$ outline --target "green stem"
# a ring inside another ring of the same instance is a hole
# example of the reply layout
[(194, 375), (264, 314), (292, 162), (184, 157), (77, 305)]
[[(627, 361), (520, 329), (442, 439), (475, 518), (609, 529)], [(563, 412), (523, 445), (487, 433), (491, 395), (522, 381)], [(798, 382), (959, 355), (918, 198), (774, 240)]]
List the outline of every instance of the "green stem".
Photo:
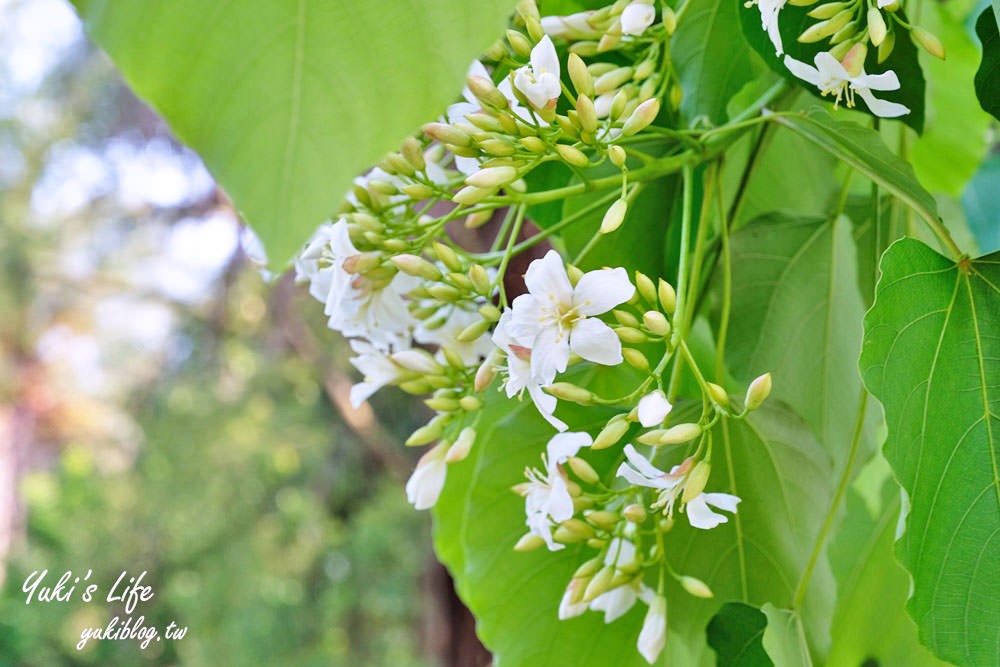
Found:
[(513, 225), (509, 236), (508, 243), (499, 267), (496, 279), (499, 290), (500, 302), (504, 308), (509, 306), (505, 290), (505, 274), (510, 261), (514, 254), (511, 250), (520, 232), (523, 223), (526, 206), (520, 204), (517, 208)]
[(722, 383), (725, 369), (725, 351), (731, 310), (732, 294), (732, 270), (729, 237), (729, 224), (726, 215), (721, 178), (721, 167), (716, 172), (717, 183), (716, 190), (719, 215), (719, 231), (721, 244), (722, 272), (722, 300), (720, 312), (720, 322), (717, 337), (716, 364), (716, 381)]
[[(690, 232), (692, 213), (693, 185), (693, 168), (685, 165), (683, 174), (681, 236), (679, 254), (679, 262), (676, 297), (674, 330), (672, 339), (675, 349), (686, 336), (686, 330), (684, 320), (684, 315), (688, 298), (687, 290), (688, 276), (688, 250), (690, 243)], [(667, 397), (672, 403), (675, 398), (680, 374), (681, 358), (677, 357), (672, 372)]]

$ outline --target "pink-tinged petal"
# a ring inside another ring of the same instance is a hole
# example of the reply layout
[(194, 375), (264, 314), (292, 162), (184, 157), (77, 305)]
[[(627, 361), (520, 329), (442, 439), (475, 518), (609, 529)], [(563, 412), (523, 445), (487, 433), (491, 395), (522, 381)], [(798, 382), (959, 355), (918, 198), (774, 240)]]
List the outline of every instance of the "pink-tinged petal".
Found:
[(829, 52), (824, 51), (816, 54), (814, 61), (821, 80), (827, 78), (831, 78), (839, 80), (848, 80), (850, 75), (841, 63)]
[(436, 503), (445, 482), (447, 467), (445, 459), (448, 447), (444, 443), (440, 443), (422, 456), (406, 485), (405, 489), (409, 502), (419, 510), (428, 509)]
[(894, 71), (889, 71), (879, 74), (863, 74), (850, 80), (852, 86), (859, 90), (862, 88), (884, 91), (897, 90), (900, 88), (900, 83), (898, 78)]
[(531, 359), (532, 377), (537, 384), (544, 385), (550, 384), (554, 379), (557, 373), (565, 371), (570, 355), (570, 345), (565, 336), (554, 326), (544, 328), (536, 337), (532, 349)]
[(820, 86), (820, 75), (817, 69), (805, 63), (795, 59), (790, 56), (786, 55), (784, 59), (784, 64), (792, 73), (796, 77), (813, 85)]
[(619, 618), (629, 611), (636, 601), (637, 597), (635, 590), (631, 585), (627, 584), (613, 589), (595, 598), (589, 605), (592, 610), (605, 612), (604, 622), (608, 624)]
[(554, 416), (554, 411), (557, 405), (557, 400), (554, 396), (544, 393), (539, 385), (535, 383), (530, 383), (527, 387), (529, 395), (533, 401), (541, 416), (559, 431), (564, 431), (568, 429), (568, 425)]
[(547, 445), (547, 455), (551, 473), (556, 464), (564, 463), (568, 458), (577, 454), (581, 448), (589, 447), (593, 442), (592, 438), (589, 434), (581, 432), (569, 432), (565, 433), (560, 433), (552, 437)]
[(549, 308), (551, 303), (565, 304), (572, 304), (574, 291), (567, 276), (563, 261), (555, 250), (549, 250), (543, 258), (532, 261), (527, 270), (524, 278), (527, 289), (538, 301), (538, 306), (542, 308)]
[(569, 345), (570, 349), (584, 359), (596, 363), (607, 365), (617, 365), (623, 361), (621, 342), (617, 335), (606, 324), (595, 318), (588, 318), (576, 324), (571, 331)]
[(628, 274), (624, 268), (619, 267), (614, 269), (606, 269), (591, 271), (583, 275), (574, 290), (572, 299), (573, 303), (581, 314), (589, 317), (607, 312), (616, 306), (631, 299), (635, 292), (635, 288), (628, 278)]
[(641, 425), (647, 428), (661, 424), (665, 418), (672, 410), (672, 406), (666, 398), (662, 391), (657, 390), (641, 398), (638, 405), (638, 417)]
[(705, 493), (701, 494), (707, 503), (710, 505), (729, 512), (734, 513), (737, 511), (737, 505), (742, 501), (739, 497), (734, 495), (722, 493)]
[(701, 529), (708, 530), (728, 521), (727, 517), (721, 514), (717, 514), (710, 509), (705, 498), (705, 494), (700, 494), (686, 504), (686, 510), (689, 522), (693, 527)]
[(894, 118), (910, 113), (910, 109), (904, 105), (890, 101), (877, 99), (868, 89), (860, 88), (855, 90), (858, 95), (866, 104), (871, 112), (877, 116), (884, 118)]
[(530, 56), (530, 62), (536, 79), (541, 77), (543, 73), (551, 73), (558, 79), (560, 75), (560, 63), (554, 46), (548, 35), (545, 35), (532, 50)]
[(665, 475), (665, 472), (657, 468), (647, 459), (637, 451), (633, 445), (629, 444), (624, 447), (624, 452), (628, 461), (639, 472), (649, 479), (653, 479)]

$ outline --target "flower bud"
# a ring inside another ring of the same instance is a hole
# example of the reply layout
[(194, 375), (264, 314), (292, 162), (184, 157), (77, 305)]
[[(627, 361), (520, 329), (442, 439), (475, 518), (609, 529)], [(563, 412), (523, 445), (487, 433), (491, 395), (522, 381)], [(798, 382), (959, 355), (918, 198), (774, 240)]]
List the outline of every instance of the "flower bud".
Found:
[(520, 538), (513, 548), (515, 551), (522, 552), (527, 552), (537, 549), (545, 544), (544, 539), (537, 535), (531, 533), (527, 533)]
[(589, 602), (604, 593), (612, 589), (612, 582), (616, 574), (614, 565), (606, 565), (592, 578), (586, 589), (581, 601)]
[[(508, 157), (516, 154), (516, 149), (512, 143), (503, 139), (487, 139), (478, 142), (482, 150), (489, 155), (500, 157)], [(496, 185), (502, 185), (510, 181), (502, 181)]]
[(423, 374), (432, 374), (436, 375), (441, 373), (441, 366), (433, 358), (430, 354), (423, 350), (415, 348), (394, 353), (389, 357), (394, 363), (407, 370)]
[(635, 283), (639, 294), (647, 303), (655, 304), (657, 297), (657, 291), (651, 279), (643, 273), (636, 271), (635, 276)]
[(478, 295), (489, 296), (491, 289), (491, 282), (487, 271), (480, 263), (471, 265), (467, 274), (469, 279)]
[(420, 200), (427, 199), (433, 196), (434, 190), (432, 187), (422, 183), (412, 183), (403, 187), (401, 190), (404, 194), (412, 200)]
[(518, 175), (517, 171), (514, 167), (506, 166), (498, 166), (496, 167), (487, 167), (479, 170), (466, 178), (466, 184), (482, 188), (491, 188), (503, 185), (516, 179)]
[(596, 533), (590, 525), (579, 519), (575, 518), (571, 518), (563, 522), (560, 527), (572, 533), (582, 539), (588, 539), (594, 537)]
[(623, 348), (622, 353), (625, 360), (629, 365), (640, 371), (647, 371), (650, 367), (649, 362), (645, 354), (634, 348)]
[(745, 400), (745, 406), (748, 411), (757, 409), (768, 397), (772, 388), (772, 378), (770, 373), (766, 373), (753, 380), (748, 388)]
[(649, 342), (648, 336), (638, 329), (630, 327), (618, 327), (613, 329), (615, 333), (623, 343), (632, 344), (639, 344)]
[(447, 463), (455, 463), (464, 460), (468, 455), (476, 439), (476, 430), (472, 427), (465, 427), (460, 433), (454, 444), (449, 448), (445, 458)]
[(484, 391), (492, 382), (495, 378), (497, 374), (495, 363), (496, 352), (491, 352), (477, 370), (474, 380), (474, 389), (478, 392)]
[(342, 264), (342, 267), (345, 272), (352, 274), (361, 274), (370, 272), (381, 265), (382, 257), (380, 253), (376, 252), (366, 252), (347, 257)]
[(617, 89), (632, 78), (633, 70), (631, 67), (619, 67), (599, 76), (594, 83), (594, 91), (597, 96)]
[(629, 93), (625, 88), (617, 92), (613, 98), (609, 112), (609, 118), (616, 120), (620, 119), (623, 115), (631, 97)]
[(627, 157), (625, 150), (621, 146), (613, 145), (608, 148), (608, 154), (609, 158), (614, 165), (620, 169), (624, 167)]
[(609, 530), (619, 523), (620, 517), (617, 513), (604, 510), (595, 510), (584, 513), (586, 520), (597, 527), (604, 530)]
[(702, 460), (695, 465), (688, 477), (685, 485), (682, 497), (682, 502), (687, 503), (702, 493), (710, 475), (711, 467), (707, 461)]
[(660, 110), (660, 103), (657, 98), (653, 98), (641, 103), (629, 117), (624, 124), (622, 130), (622, 136), (626, 137), (631, 136), (646, 128), (654, 121)]
[(477, 99), (486, 107), (490, 107), (497, 110), (504, 110), (508, 108), (509, 102), (505, 95), (501, 93), (490, 79), (480, 76), (472, 76), (468, 77), (467, 84), (469, 89)]
[(869, 35), (872, 44), (877, 47), (881, 45), (887, 34), (887, 27), (881, 12), (877, 7), (870, 7), (867, 13), (867, 20)]
[(595, 502), (592, 498), (585, 496), (574, 496), (572, 499), (574, 512), (580, 512), (586, 510), (591, 509), (595, 506)]
[(519, 139), (519, 143), (528, 150), (534, 153), (539, 154), (545, 153), (548, 148), (546, 142), (535, 136), (527, 136)]
[(441, 277), (440, 270), (430, 262), (416, 255), (410, 254), (399, 254), (390, 259), (396, 267), (405, 274), (421, 278), (432, 281), (438, 281)]
[(453, 303), (461, 300), (463, 296), (460, 290), (449, 285), (441, 284), (434, 284), (427, 288), (427, 290), (431, 297), (443, 302)]
[(592, 450), (598, 450), (607, 448), (617, 444), (629, 429), (629, 423), (620, 414), (610, 420), (598, 434), (591, 447)]
[(583, 276), (583, 271), (574, 265), (568, 263), (565, 268), (566, 268), (567, 276), (569, 278), (571, 285), (575, 287)]
[(471, 324), (466, 327), (456, 336), (455, 340), (459, 342), (466, 343), (472, 342), (477, 340), (488, 331), (492, 323), (486, 320), (479, 320)]
[(713, 402), (720, 406), (725, 407), (729, 406), (729, 398), (728, 393), (721, 385), (709, 382), (707, 384), (709, 396)]
[(668, 445), (685, 443), (701, 435), (702, 429), (700, 425), (696, 423), (681, 423), (665, 430), (659, 437), (656, 443), (648, 443), (658, 445)]
[(401, 147), (401, 154), (406, 161), (417, 171), (422, 171), (426, 168), (426, 163), (423, 155), (421, 142), (415, 137), (411, 136), (404, 141)]
[(888, 32), (883, 42), (878, 46), (877, 57), (877, 62), (880, 64), (884, 62), (888, 57), (890, 57), (894, 49), (895, 39), (895, 31), (891, 32)]
[(672, 8), (666, 5), (662, 5), (662, 24), (668, 36), (672, 36), (676, 30), (677, 24), (677, 18), (676, 14)]
[(945, 50), (939, 38), (932, 33), (918, 26), (912, 26), (910, 35), (916, 43), (927, 52), (938, 59), (945, 60)]
[(465, 268), (463, 262), (457, 253), (448, 245), (438, 241), (434, 241), (431, 247), (435, 257), (445, 265), (450, 271), (455, 272), (461, 271)]
[(583, 405), (589, 405), (593, 402), (594, 396), (591, 392), (571, 383), (563, 382), (557, 382), (543, 387), (545, 392), (559, 399), (574, 402)]
[(663, 313), (653, 310), (643, 313), (643, 325), (652, 333), (661, 336), (669, 336), (671, 329), (670, 324)]
[(492, 210), (485, 210), (469, 214), (465, 219), (464, 226), (468, 229), (475, 229), (481, 226), (490, 220), (492, 216)]
[(587, 68), (583, 60), (575, 53), (570, 53), (567, 59), (567, 68), (574, 87), (579, 95), (594, 96), (594, 81), (590, 72)]
[(465, 371), (466, 365), (461, 356), (452, 347), (444, 345), (439, 348), (439, 350), (449, 365), (456, 370)]
[(621, 225), (624, 219), (628, 205), (626, 200), (619, 198), (612, 204), (606, 212), (602, 220), (599, 230), (601, 234), (608, 234), (618, 229)]
[(570, 578), (574, 579), (579, 579), (586, 578), (588, 579), (599, 571), (603, 566), (603, 560), (599, 557), (595, 557), (585, 562), (576, 569)]
[(478, 203), (491, 195), (495, 194), (495, 188), (485, 189), (470, 185), (464, 187), (452, 196), (452, 201), (458, 204), (467, 205), (472, 205)]
[(442, 143), (463, 147), (471, 146), (472, 140), (471, 136), (463, 130), (444, 123), (436, 122), (425, 124), (422, 129), (425, 134), (433, 139)]
[(705, 582), (694, 577), (688, 576), (680, 576), (679, 582), (686, 592), (698, 598), (709, 599), (714, 597), (714, 594)]
[(459, 401), (453, 398), (442, 396), (435, 396), (424, 400), (425, 405), (438, 412), (452, 412), (459, 409)]
[(633, 503), (625, 507), (623, 511), (623, 516), (629, 521), (636, 524), (642, 523), (647, 517), (647, 511), (642, 505)]
[(628, 312), (620, 309), (616, 309), (611, 312), (619, 324), (624, 326), (635, 327), (639, 327), (639, 320), (635, 316)]
[(595, 484), (600, 481), (600, 477), (589, 463), (579, 457), (573, 456), (568, 459), (567, 463), (569, 467), (578, 478), (582, 481), (589, 484)]
[(806, 14), (810, 17), (823, 20), (831, 18), (845, 9), (852, 6), (852, 3), (846, 2), (829, 2), (816, 7)]
[(589, 160), (585, 154), (575, 147), (567, 144), (557, 144), (555, 147), (558, 154), (565, 162), (573, 166), (584, 167), (589, 165)]
[(854, 17), (854, 9), (846, 9), (841, 11), (829, 19), (815, 24), (803, 32), (797, 40), (801, 43), (812, 43), (820, 41), (835, 34), (847, 25)]
[(435, 417), (430, 422), (414, 431), (405, 442), (405, 446), (418, 446), (427, 444), (437, 439), (441, 436), (445, 424), (444, 420)]
[(523, 58), (530, 58), (531, 52), (533, 47), (529, 39), (524, 34), (512, 29), (507, 29), (506, 34), (507, 40), (515, 54)]
[(478, 410), (482, 407), (482, 401), (475, 396), (469, 395), (465, 395), (459, 401), (460, 407), (467, 412), (472, 412)]
[(424, 380), (412, 380), (414, 381), (403, 382), (399, 384), (399, 388), (412, 395), (423, 395), (431, 392), (434, 388), (433, 386)]
[(676, 307), (676, 293), (673, 287), (666, 281), (661, 278), (658, 281), (657, 291), (660, 305), (663, 311), (668, 314), (673, 314)]

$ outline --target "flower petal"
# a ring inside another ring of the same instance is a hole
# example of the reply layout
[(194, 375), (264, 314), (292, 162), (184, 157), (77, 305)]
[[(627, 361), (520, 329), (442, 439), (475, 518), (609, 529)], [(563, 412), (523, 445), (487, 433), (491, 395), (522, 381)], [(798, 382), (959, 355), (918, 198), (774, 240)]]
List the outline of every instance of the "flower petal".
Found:
[(531, 295), (538, 299), (540, 308), (550, 307), (551, 303), (570, 305), (573, 301), (574, 290), (568, 278), (562, 258), (555, 250), (549, 250), (543, 258), (532, 261), (527, 270), (524, 278), (526, 286)]
[(852, 86), (859, 90), (862, 88), (884, 91), (898, 90), (901, 85), (897, 76), (894, 71), (890, 70), (883, 73), (877, 74), (863, 74), (850, 80)]
[(819, 71), (815, 68), (805, 63), (795, 59), (790, 56), (786, 55), (784, 59), (785, 66), (791, 71), (794, 76), (811, 84), (816, 86), (820, 86), (820, 78)]
[(638, 402), (638, 417), (641, 425), (647, 428), (661, 424), (665, 418), (671, 411), (672, 407), (664, 394), (661, 390), (657, 390), (645, 396)]
[(637, 451), (633, 445), (627, 444), (624, 448), (624, 452), (628, 461), (642, 474), (651, 479), (665, 475), (664, 471), (657, 468), (647, 459)]
[(572, 296), (572, 302), (581, 314), (589, 317), (607, 312), (616, 306), (631, 299), (635, 292), (635, 288), (628, 278), (628, 274), (624, 268), (619, 267), (614, 269), (605, 269), (588, 272), (582, 276), (575, 289)]
[(732, 494), (718, 493), (705, 493), (701, 494), (709, 505), (734, 513), (737, 511), (737, 505), (741, 502), (741, 498)]
[(649, 664), (654, 664), (665, 646), (667, 629), (666, 610), (666, 600), (661, 596), (657, 596), (650, 605), (644, 620), (639, 636), (637, 644), (638, 651)]
[(706, 530), (711, 529), (723, 523), (728, 522), (728, 518), (721, 514), (717, 514), (710, 509), (705, 498), (706, 494), (700, 494), (687, 503), (686, 510), (689, 522), (693, 527)]
[(622, 33), (626, 35), (641, 35), (652, 23), (655, 17), (655, 9), (650, 5), (640, 2), (632, 2), (622, 10), (620, 18)]
[(557, 434), (550, 439), (547, 445), (547, 455), (551, 473), (554, 466), (565, 462), (568, 458), (577, 454), (581, 448), (588, 447), (593, 443), (592, 437), (588, 433), (580, 432), (567, 432)]
[(532, 349), (531, 359), (532, 375), (535, 382), (541, 385), (549, 384), (554, 380), (556, 373), (565, 371), (568, 363), (570, 348), (569, 342), (556, 326), (545, 327), (536, 337)]
[(447, 447), (444, 443), (440, 443), (421, 457), (405, 488), (408, 500), (418, 510), (428, 509), (436, 503), (445, 482), (447, 467), (445, 459), (447, 452)]
[(613, 589), (598, 596), (590, 603), (590, 609), (605, 612), (604, 622), (608, 624), (618, 619), (630, 610), (637, 598), (635, 590), (631, 585), (627, 584)]
[[(569, 348), (581, 357), (592, 362), (611, 366), (619, 364), (623, 361), (621, 341), (611, 328), (603, 322), (595, 318), (587, 318), (574, 326), (570, 334)], [(560, 371), (565, 370), (565, 363)]]
[(530, 62), (536, 79), (540, 78), (542, 74), (552, 73), (558, 81), (560, 74), (560, 63), (554, 46), (548, 35), (545, 35), (532, 50), (530, 56)]
[(542, 391), (541, 387), (536, 383), (533, 382), (527, 385), (528, 392), (540, 414), (555, 428), (559, 431), (567, 431), (568, 425), (554, 416), (554, 411), (557, 405), (557, 399), (553, 396)]
[(877, 116), (884, 118), (894, 118), (910, 113), (910, 109), (902, 104), (876, 98), (867, 88), (856, 88), (857, 95), (865, 102), (871, 112)]

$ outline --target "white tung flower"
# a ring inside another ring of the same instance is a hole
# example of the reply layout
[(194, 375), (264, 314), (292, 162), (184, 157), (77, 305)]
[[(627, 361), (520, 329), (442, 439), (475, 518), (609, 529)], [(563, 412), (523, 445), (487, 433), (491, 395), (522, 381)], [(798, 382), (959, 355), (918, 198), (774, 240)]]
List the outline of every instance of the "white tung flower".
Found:
[(686, 511), (690, 524), (696, 528), (708, 530), (728, 521), (727, 517), (712, 511), (709, 505), (733, 513), (737, 512), (737, 506), (741, 499), (734, 495), (722, 493), (701, 493), (689, 501), (686, 506)]
[(405, 488), (408, 500), (418, 510), (428, 509), (435, 504), (441, 492), (446, 478), (447, 466), (446, 457), (448, 449), (447, 443), (441, 442), (423, 455), (419, 461)]
[(645, 396), (639, 401), (637, 411), (640, 424), (647, 428), (661, 424), (672, 409), (671, 405), (664, 394), (661, 390), (657, 390)]
[(647, 3), (638, 0), (632, 2), (622, 10), (620, 18), (622, 33), (626, 35), (632, 35), (636, 36), (640, 35), (652, 24), (655, 17), (655, 8)]
[(531, 104), (537, 109), (541, 110), (554, 103), (561, 93), (560, 74), (560, 65), (555, 48), (549, 36), (545, 35), (532, 50), (530, 56), (530, 65), (519, 68), (514, 74), (514, 86), (525, 95)]
[(757, 5), (761, 15), (762, 27), (767, 33), (775, 49), (777, 57), (784, 53), (781, 35), (779, 29), (779, 23), (778, 18), (780, 12), (784, 7), (788, 0), (757, 0)]
[(563, 549), (564, 545), (554, 542), (552, 534), (552, 527), (573, 517), (574, 510), (572, 498), (569, 494), (566, 477), (561, 466), (568, 458), (575, 455), (580, 449), (591, 445), (592, 439), (587, 433), (558, 433), (549, 440), (546, 453), (543, 457), (544, 473), (536, 469), (526, 469), (525, 473), (529, 481), (518, 485), (515, 490), (525, 497), (526, 523), (531, 533), (540, 537), (545, 541), (551, 551)]
[(557, 405), (557, 398), (542, 391), (543, 385), (535, 380), (531, 371), (531, 363), (532, 353), (531, 349), (516, 344), (510, 332), (511, 310), (503, 313), (493, 333), (492, 340), (495, 345), (506, 353), (507, 365), (506, 364), (507, 377), (503, 386), (508, 398), (520, 395), (526, 390), (541, 415), (559, 431), (564, 431), (568, 428), (567, 424), (555, 417), (553, 413)]
[(372, 395), (383, 387), (396, 381), (401, 375), (400, 368), (391, 360), (389, 356), (366, 341), (354, 339), (349, 342), (357, 356), (350, 359), (350, 363), (363, 374), (363, 381), (352, 386), (349, 397), (353, 407), (357, 408)]
[(832, 94), (836, 104), (843, 100), (847, 107), (853, 107), (855, 94), (863, 100), (871, 112), (877, 116), (888, 118), (898, 117), (909, 113), (910, 109), (902, 104), (878, 99), (872, 94), (872, 90), (886, 91), (899, 90), (900, 84), (897, 75), (891, 70), (881, 74), (869, 75), (862, 70), (858, 76), (852, 76), (840, 61), (828, 52), (820, 52), (815, 56), (814, 67), (786, 55), (784, 62), (787, 68), (797, 77), (813, 85), (817, 86), (823, 95)]
[(541, 18), (541, 24), (544, 31), (550, 36), (576, 40), (585, 39), (599, 39), (603, 33), (591, 26), (589, 22), (595, 12), (591, 10), (564, 16), (546, 16)]
[(637, 642), (638, 651), (649, 664), (654, 664), (665, 646), (667, 629), (666, 608), (666, 599), (662, 596), (656, 595), (648, 602), (649, 606)]
[(621, 342), (609, 326), (595, 317), (630, 299), (636, 291), (623, 268), (590, 271), (582, 276), (575, 288), (571, 285), (561, 258), (552, 249), (543, 258), (531, 262), (525, 276), (528, 292), (514, 299), (510, 329), (514, 342), (531, 350), (531, 369), (534, 380), (543, 385), (551, 383), (557, 373), (566, 370), (571, 350), (586, 360), (605, 365), (616, 365), (622, 362)]

